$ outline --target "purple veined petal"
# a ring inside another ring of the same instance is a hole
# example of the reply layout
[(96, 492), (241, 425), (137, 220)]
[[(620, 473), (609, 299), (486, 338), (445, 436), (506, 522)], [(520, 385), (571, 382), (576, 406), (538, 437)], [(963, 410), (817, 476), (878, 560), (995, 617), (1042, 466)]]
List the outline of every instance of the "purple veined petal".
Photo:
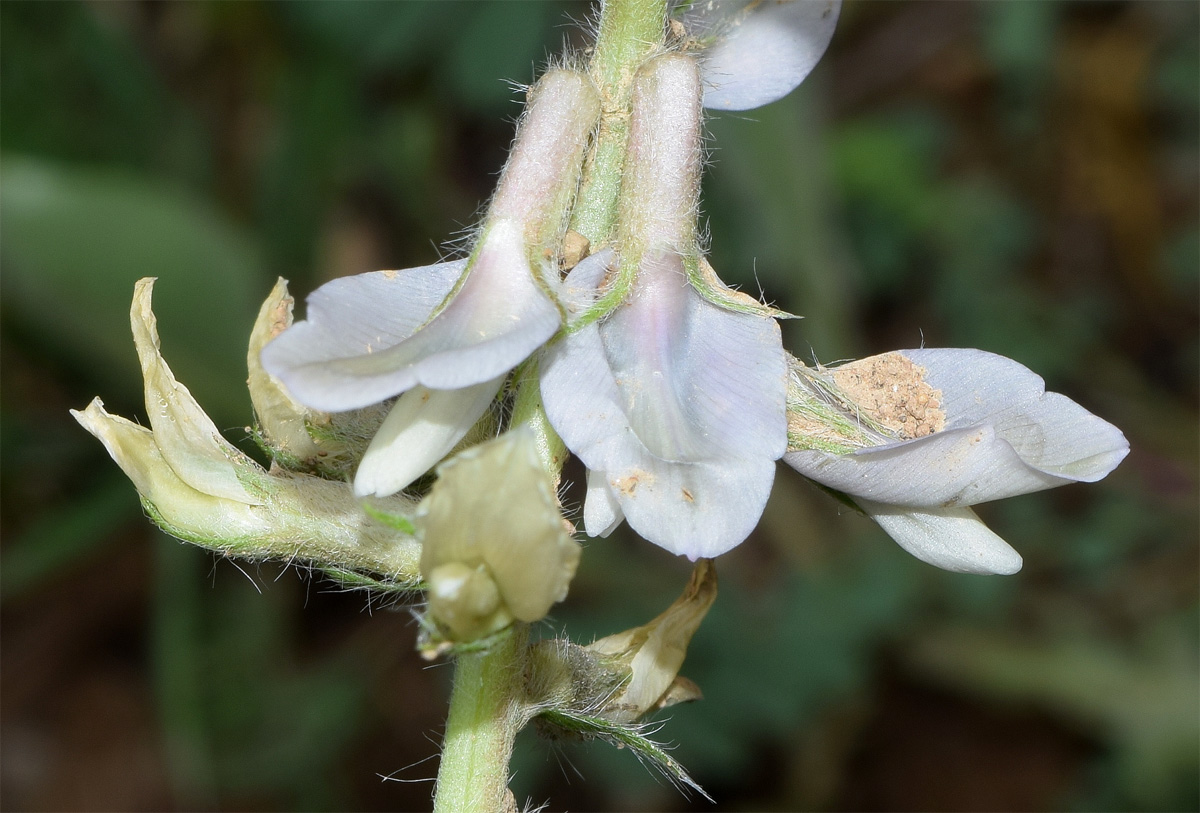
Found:
[(420, 384), (432, 389), (455, 389), (480, 384), (510, 370), (554, 334), (562, 320), (557, 307), (537, 285), (526, 252), (519, 224), (500, 220), (489, 227), (458, 291), (440, 313), (424, 324), (416, 319), (423, 309), (426, 319), (433, 310), (426, 287), (453, 290), (444, 283), (457, 263), (415, 269), (426, 273), (416, 276), (408, 272), (363, 275), (371, 279), (357, 284), (347, 283), (319, 299), (305, 322), (295, 324), (263, 349), (263, 367), (282, 380), (294, 398), (309, 407), (331, 411), (355, 409), (376, 403)]
[(1009, 444), (1027, 465), (1052, 477), (1067, 481), (1095, 482), (1110, 473), (1128, 453), (1129, 445), (1121, 431), (1061, 394), (1045, 392), (1045, 380), (1017, 362), (996, 354), (974, 349), (920, 349), (899, 352), (926, 369), (925, 381), (942, 392), (941, 403), (947, 417), (947, 429), (987, 422), (993, 425), (997, 435)]
[[(566, 444), (594, 472), (602, 474), (633, 529), (656, 545), (693, 558), (715, 556), (739, 544), (757, 524), (774, 480), (774, 462), (786, 448), (786, 365), (775, 323), (767, 318), (726, 311), (704, 300), (690, 287), (674, 254), (643, 260), (632, 298), (601, 324), (589, 325), (549, 348), (542, 366), (541, 391), (549, 419)], [(597, 527), (603, 509), (597, 504)]]
[(859, 499), (857, 503), (873, 519), (905, 550), (922, 561), (953, 572), (980, 574), (1011, 575), (1019, 571), (1023, 564), (1021, 556), (1000, 537), (990, 530), (970, 508), (946, 508), (915, 511)]
[(455, 390), (432, 390), (418, 386), (404, 393), (396, 402), (369, 445), (357, 470), (354, 481), (354, 492), (357, 497), (372, 495), (383, 497), (399, 492), (430, 470), (451, 451), (482, 416), (495, 398), (503, 381), (502, 376), (482, 384)]
[(606, 538), (624, 521), (624, 515), (619, 502), (606, 480), (604, 472), (599, 472), (588, 469), (587, 474), (587, 490), (584, 508), (584, 529), (588, 536)]
[(641, 261), (633, 294), (599, 327), (608, 364), (617, 383), (623, 411), (631, 427), (650, 453), (664, 460), (694, 461), (727, 456), (776, 460), (786, 451), (786, 392), (787, 368), (779, 327), (773, 319), (725, 310), (704, 299), (688, 282), (681, 257), (673, 253), (648, 252)]
[(776, 101), (789, 93), (807, 77), (824, 53), (833, 35), (840, 11), (840, 0), (696, 0), (679, 18), (689, 36), (703, 42), (710, 37), (716, 38), (702, 53), (701, 65), (705, 87), (703, 101), (707, 108), (724, 110), (748, 110)]

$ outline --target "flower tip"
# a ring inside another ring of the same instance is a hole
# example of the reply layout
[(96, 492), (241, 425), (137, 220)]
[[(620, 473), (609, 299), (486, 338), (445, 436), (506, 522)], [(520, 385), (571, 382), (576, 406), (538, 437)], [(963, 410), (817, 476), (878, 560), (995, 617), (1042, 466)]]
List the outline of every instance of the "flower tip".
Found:
[(971, 509), (962, 507), (913, 510), (857, 499), (857, 504), (889, 534), (899, 545), (916, 558), (940, 568), (954, 572), (985, 575), (1013, 575), (1022, 569), (1023, 561), (1019, 553), (988, 528)]

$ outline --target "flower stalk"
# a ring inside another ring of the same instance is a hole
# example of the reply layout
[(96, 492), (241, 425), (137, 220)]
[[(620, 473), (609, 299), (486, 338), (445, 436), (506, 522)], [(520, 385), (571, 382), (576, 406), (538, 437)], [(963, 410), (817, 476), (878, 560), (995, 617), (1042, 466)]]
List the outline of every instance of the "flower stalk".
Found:
[(606, 0), (602, 5), (598, 36), (590, 64), (590, 74), (600, 93), (602, 112), (594, 146), (585, 171), (571, 223), (572, 230), (584, 236), (594, 248), (601, 247), (612, 239), (617, 217), (617, 204), (624, 169), (630, 122), (630, 111), (634, 78), (639, 65), (662, 48), (664, 43), (667, 8), (666, 0)]
[(461, 654), (456, 658), (453, 688), (435, 794), (435, 813), (490, 813), (516, 809), (508, 787), (509, 763), (515, 737), (528, 720), (521, 678), (527, 653), (528, 634), (527, 625), (518, 624), (488, 651)]

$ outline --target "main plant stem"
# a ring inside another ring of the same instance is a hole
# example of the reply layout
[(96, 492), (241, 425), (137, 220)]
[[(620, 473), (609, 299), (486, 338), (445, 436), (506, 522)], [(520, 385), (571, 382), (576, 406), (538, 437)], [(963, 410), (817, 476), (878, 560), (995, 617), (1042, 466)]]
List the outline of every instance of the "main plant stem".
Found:
[(524, 702), (523, 670), (527, 651), (528, 631), (526, 625), (518, 623), (504, 639), (486, 652), (460, 654), (456, 659), (454, 681), (436, 790), (434, 813), (496, 813), (512, 808), (511, 795), (508, 790), (508, 766), (516, 734), (528, 719)]
[[(529, 719), (524, 696), (524, 671), (528, 642), (528, 628), (518, 622), (509, 635), (485, 652), (458, 654), (435, 799), (435, 813), (496, 813), (514, 808), (508, 786), (508, 766), (516, 734)], [(612, 238), (628, 133), (631, 87), (638, 66), (662, 47), (665, 33), (666, 0), (604, 0), (598, 36), (589, 71), (602, 96), (602, 119), (572, 216), (571, 226), (598, 248)], [(519, 382), (528, 400), (517, 399), (529, 414), (523, 419), (538, 428), (538, 416), (545, 420), (536, 397), (536, 378)], [(540, 445), (545, 464), (554, 469), (561, 464), (560, 440), (550, 430)]]
[(572, 228), (589, 240), (594, 250), (603, 246), (611, 240), (616, 218), (616, 208), (628, 139), (631, 93), (634, 76), (641, 63), (662, 48), (665, 34), (666, 0), (608, 0), (603, 3), (597, 41), (588, 71), (601, 94), (602, 113), (594, 147), (589, 157), (571, 221)]

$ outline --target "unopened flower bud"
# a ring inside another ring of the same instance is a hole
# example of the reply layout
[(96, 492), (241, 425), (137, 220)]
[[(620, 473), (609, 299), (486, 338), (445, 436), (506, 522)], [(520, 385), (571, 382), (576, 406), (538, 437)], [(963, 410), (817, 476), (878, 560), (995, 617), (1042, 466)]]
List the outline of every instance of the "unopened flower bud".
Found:
[(438, 468), (438, 479), (419, 507), (416, 520), (422, 542), (421, 572), (429, 587), (430, 613), (452, 640), (469, 641), (500, 630), (514, 619), (529, 622), (543, 618), (554, 603), (564, 598), (580, 557), (580, 547), (560, 513), (550, 476), (541, 463), (532, 431), (522, 427), (458, 454)]

